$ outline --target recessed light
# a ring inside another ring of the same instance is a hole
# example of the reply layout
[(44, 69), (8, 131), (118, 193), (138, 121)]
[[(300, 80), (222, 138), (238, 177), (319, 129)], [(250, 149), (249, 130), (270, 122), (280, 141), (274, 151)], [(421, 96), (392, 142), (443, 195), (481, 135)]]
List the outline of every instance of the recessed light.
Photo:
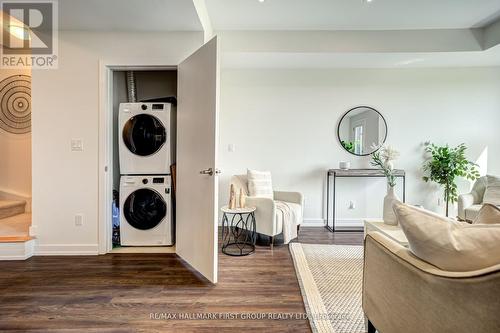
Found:
[(363, 1), (367, 3), (371, 3), (375, 0), (365, 0)]
[(262, 3), (266, 0), (257, 0), (261, 3)]

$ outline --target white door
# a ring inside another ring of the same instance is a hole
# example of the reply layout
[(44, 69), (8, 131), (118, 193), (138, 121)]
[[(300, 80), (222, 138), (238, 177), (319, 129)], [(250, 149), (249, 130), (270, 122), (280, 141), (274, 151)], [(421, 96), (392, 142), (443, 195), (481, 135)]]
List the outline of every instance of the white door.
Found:
[(218, 141), (218, 105), (219, 83), (217, 39), (216, 36), (180, 64), (178, 68), (177, 144), (177, 179), (176, 210), (177, 214), (176, 225), (176, 251), (179, 256), (213, 283), (217, 282), (218, 225), (217, 221), (218, 203), (217, 149)]

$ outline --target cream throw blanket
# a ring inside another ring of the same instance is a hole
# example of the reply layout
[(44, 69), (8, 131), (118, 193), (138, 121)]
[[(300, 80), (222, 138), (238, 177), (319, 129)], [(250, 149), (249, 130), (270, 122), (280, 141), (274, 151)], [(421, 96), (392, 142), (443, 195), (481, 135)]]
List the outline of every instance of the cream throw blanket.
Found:
[(291, 240), (297, 237), (297, 226), (300, 222), (299, 220), (301, 216), (301, 209), (300, 205), (287, 203), (282, 201), (275, 201), (276, 205), (277, 215), (277, 219), (282, 220), (283, 228), (283, 232), (284, 244), (288, 244)]

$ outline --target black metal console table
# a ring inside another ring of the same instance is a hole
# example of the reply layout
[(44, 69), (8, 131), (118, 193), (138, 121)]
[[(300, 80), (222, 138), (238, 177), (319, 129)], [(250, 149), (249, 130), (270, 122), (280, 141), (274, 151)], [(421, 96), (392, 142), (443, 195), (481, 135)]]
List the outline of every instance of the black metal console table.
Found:
[[(325, 227), (331, 232), (340, 231), (359, 231), (355, 229), (343, 230), (336, 230), (335, 223), (336, 201), (336, 178), (344, 178), (359, 177), (366, 178), (381, 177), (385, 177), (381, 169), (329, 169), (327, 172), (327, 196), (326, 194), (327, 202), (326, 223)], [(400, 169), (395, 169), (394, 172), (395, 177), (402, 178), (403, 182), (403, 202), (405, 202), (406, 182), (406, 178), (405, 171)], [(332, 178), (333, 180), (333, 190), (332, 197), (333, 205), (332, 210), (332, 224), (330, 227), (330, 214), (329, 216), (330, 208), (330, 183)]]

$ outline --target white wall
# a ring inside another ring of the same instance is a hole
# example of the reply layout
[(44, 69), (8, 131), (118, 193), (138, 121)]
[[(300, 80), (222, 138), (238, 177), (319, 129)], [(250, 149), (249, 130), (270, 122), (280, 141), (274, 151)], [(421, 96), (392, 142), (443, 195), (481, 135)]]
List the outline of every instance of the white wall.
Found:
[[(37, 253), (42, 254), (72, 253), (85, 254), (97, 253), (98, 233), (98, 148), (99, 68), (99, 61), (153, 61), (164, 60), (166, 64), (176, 65), (203, 43), (203, 33), (180, 32), (176, 33), (135, 33), (72, 32), (64, 31), (59, 33), (59, 70), (41, 70), (33, 73), (32, 91), (33, 107), (33, 224), (38, 240)], [(84, 152), (71, 152), (70, 147), (70, 138), (79, 138), (83, 140)], [(83, 214), (83, 225), (78, 227), (74, 223), (75, 214)]]
[[(423, 182), (421, 170), (423, 151), (422, 143), (426, 141), (454, 145), (466, 142), (470, 159), (476, 160), (487, 147), (489, 151), (488, 172), (500, 174), (500, 139), (498, 128), (500, 121), (500, 67), (490, 68), (409, 69), (261, 70), (224, 70), (221, 77), (220, 160), (222, 170), (220, 192), (220, 204), (226, 204), (230, 175), (245, 172), (247, 168), (271, 170), (273, 174), (273, 185), (277, 189), (302, 191), (306, 197), (305, 222), (321, 224), (325, 216), (325, 199), (326, 169), (338, 167), (338, 161), (350, 160), (353, 167), (369, 167), (369, 159), (352, 156), (343, 150), (337, 141), (336, 128), (338, 120), (345, 111), (357, 105), (369, 105), (380, 111), (388, 123), (388, 142), (402, 153), (395, 167), (407, 169), (407, 201), (438, 211), (444, 211), (437, 204), (441, 193), (438, 187)], [(385, 180), (342, 179), (338, 185), (338, 217), (345, 224), (367, 217), (381, 217)], [(347, 210), (350, 200), (356, 202), (356, 210)], [(228, 144), (236, 144), (236, 152), (228, 152)], [(464, 191), (468, 189), (469, 184), (463, 182), (460, 187)]]
[[(0, 128), (0, 191), (2, 191), (24, 197), (31, 197), (31, 133), (21, 134), (12, 134), (5, 131)], [(31, 70), (14, 70), (2, 69), (0, 72), (0, 81), (5, 79), (10, 76), (15, 75), (31, 75)]]

